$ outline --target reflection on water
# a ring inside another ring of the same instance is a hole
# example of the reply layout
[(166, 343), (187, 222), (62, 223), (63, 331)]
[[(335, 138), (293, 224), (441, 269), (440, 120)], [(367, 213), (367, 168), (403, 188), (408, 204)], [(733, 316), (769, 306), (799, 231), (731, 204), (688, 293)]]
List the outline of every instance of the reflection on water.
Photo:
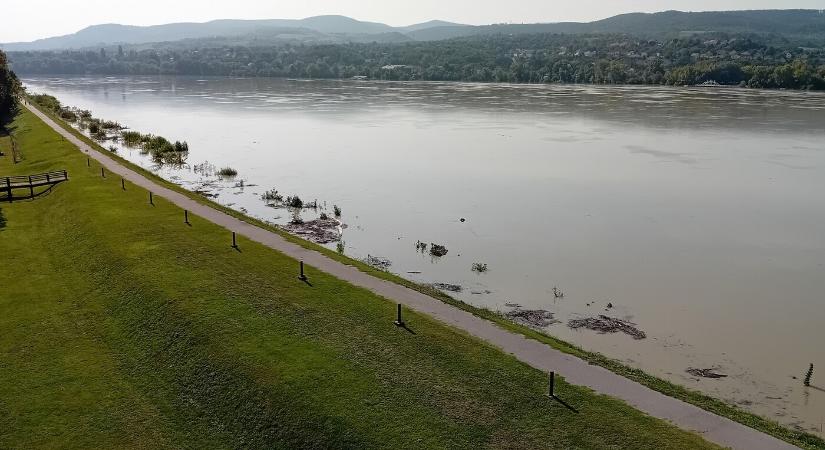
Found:
[[(190, 163), (234, 166), (245, 183), (220, 182), (218, 201), (281, 225), (292, 218), (287, 211), (265, 207), (259, 196), (270, 189), (343, 207), (345, 252), (355, 257), (387, 258), (390, 270), (417, 281), (462, 286), (455, 296), (473, 304), (507, 312), (513, 304), (552, 311), (561, 322), (548, 326), (549, 333), (624, 361), (671, 380), (718, 396), (781, 422), (818, 433), (825, 418), (825, 393), (803, 389), (801, 379), (810, 362), (825, 368), (822, 325), (825, 319), (825, 95), (800, 92), (770, 92), (733, 89), (680, 89), (643, 87), (533, 86), (426, 83), (393, 83), (136, 77), (132, 78), (38, 78), (25, 80), (30, 90), (52, 93), (67, 104), (91, 109), (95, 115), (190, 144)], [(646, 339), (567, 328), (566, 321), (600, 314), (631, 321), (647, 334)], [(214, 181), (190, 169), (160, 169), (160, 174), (192, 188)], [(444, 244), (449, 253), (441, 259), (416, 250), (416, 242)], [(700, 380), (684, 372), (688, 368), (714, 369), (728, 378)], [(152, 164), (135, 151), (121, 150), (122, 155), (149, 168)], [(488, 264), (487, 272), (472, 271), (473, 263)], [(554, 286), (564, 291), (564, 298), (554, 298)]]

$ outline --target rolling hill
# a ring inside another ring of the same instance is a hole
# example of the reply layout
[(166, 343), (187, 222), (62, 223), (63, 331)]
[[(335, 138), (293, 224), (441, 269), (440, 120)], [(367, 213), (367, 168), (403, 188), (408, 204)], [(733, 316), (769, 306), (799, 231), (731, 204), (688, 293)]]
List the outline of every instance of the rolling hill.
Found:
[(656, 13), (629, 13), (587, 23), (570, 22), (525, 24), (502, 24), (471, 26), (436, 20), (404, 27), (393, 27), (385, 24), (361, 21), (343, 16), (328, 15), (295, 20), (280, 19), (264, 20), (219, 20), (203, 23), (179, 23), (151, 26), (135, 26), (114, 24), (94, 25), (73, 34), (26, 42), (0, 44), (5, 51), (26, 51), (72, 49), (119, 44), (141, 44), (176, 41), (187, 39), (233, 38), (247, 36), (272, 40), (274, 36), (286, 35), (289, 39), (307, 42), (381, 42), (430, 41), (477, 35), (545, 33), (581, 34), (586, 33), (619, 33), (655, 38), (688, 33), (722, 32), (737, 33), (778, 34), (799, 39), (808, 39), (814, 42), (825, 42), (825, 14), (817, 10), (768, 10), (701, 12), (668, 11)]

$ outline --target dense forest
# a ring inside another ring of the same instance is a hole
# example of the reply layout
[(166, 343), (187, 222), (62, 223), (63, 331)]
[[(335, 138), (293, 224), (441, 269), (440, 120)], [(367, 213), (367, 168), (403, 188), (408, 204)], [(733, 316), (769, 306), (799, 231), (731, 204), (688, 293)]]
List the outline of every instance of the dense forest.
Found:
[(371, 79), (539, 83), (650, 84), (688, 85), (707, 83), (762, 88), (825, 89), (825, 50), (791, 41), (776, 35), (705, 33), (665, 40), (648, 40), (624, 34), (539, 34), (529, 34), (473, 36), (440, 41), (396, 43), (360, 43), (317, 45), (286, 43), (274, 45), (221, 45), (219, 40), (190, 40), (150, 47), (112, 47), (86, 50), (10, 53), (14, 70), (22, 74), (81, 74), (114, 75), (162, 74), (216, 76), (314, 78), (340, 78), (363, 77)]
[(0, 126), (4, 118), (8, 118), (9, 113), (13, 110), (16, 100), (16, 96), (20, 88), (20, 84), (14, 73), (10, 69), (7, 63), (7, 56), (0, 50)]

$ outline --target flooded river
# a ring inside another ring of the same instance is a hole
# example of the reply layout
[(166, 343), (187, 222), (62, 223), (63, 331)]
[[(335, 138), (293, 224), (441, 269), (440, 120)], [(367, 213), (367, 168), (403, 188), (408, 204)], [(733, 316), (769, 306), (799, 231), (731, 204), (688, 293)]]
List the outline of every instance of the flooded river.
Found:
[[(416, 281), (462, 286), (454, 296), (469, 303), (506, 313), (516, 307), (548, 310), (556, 320), (545, 332), (680, 384), (709, 393), (779, 422), (821, 435), (825, 413), (825, 371), (825, 95), (799, 92), (639, 87), (530, 86), (432, 83), (402, 83), (174, 78), (26, 78), (29, 91), (54, 94), (65, 104), (91, 110), (95, 116), (120, 122), (134, 129), (188, 142), (191, 149), (187, 168), (158, 168), (140, 152), (119, 147), (119, 154), (191, 189), (202, 189), (218, 195), (214, 200), (273, 223), (285, 224), (293, 218), (287, 210), (268, 207), (260, 196), (270, 189), (342, 209), (343, 251), (354, 258), (378, 257), (390, 261), (389, 270)], [(568, 328), (568, 320), (601, 315), (631, 321), (647, 338)], [(193, 167), (207, 162), (217, 168), (230, 166), (240, 172), (236, 180), (220, 180)], [(416, 242), (443, 244), (449, 252), (441, 258), (416, 250)], [(713, 369), (725, 378), (700, 378), (686, 372), (688, 368)], [(801, 384), (809, 363), (816, 365), (811, 389)], [(474, 263), (487, 264), (487, 272), (472, 271)]]

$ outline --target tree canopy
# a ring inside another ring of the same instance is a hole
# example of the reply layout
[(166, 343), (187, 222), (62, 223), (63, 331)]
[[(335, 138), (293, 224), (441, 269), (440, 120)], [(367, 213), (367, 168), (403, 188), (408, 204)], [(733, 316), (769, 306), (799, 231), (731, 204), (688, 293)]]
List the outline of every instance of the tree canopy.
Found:
[(20, 83), (15, 74), (10, 69), (7, 63), (7, 58), (5, 53), (0, 50), (0, 121), (8, 117), (9, 113), (13, 110), (16, 105), (16, 99), (20, 89)]
[(476, 36), (429, 42), (322, 44), (285, 43), (264, 45), (239, 45), (230, 41), (198, 40), (144, 47), (45, 52), (14, 52), (11, 56), (15, 70), (24, 74), (175, 75), (313, 78), (338, 78), (365, 77), (374, 79), (535, 83), (654, 84), (691, 85), (708, 82), (764, 88), (825, 89), (825, 49), (805, 47), (800, 43), (778, 36), (717, 33), (704, 33), (658, 41), (622, 34), (503, 34)]

